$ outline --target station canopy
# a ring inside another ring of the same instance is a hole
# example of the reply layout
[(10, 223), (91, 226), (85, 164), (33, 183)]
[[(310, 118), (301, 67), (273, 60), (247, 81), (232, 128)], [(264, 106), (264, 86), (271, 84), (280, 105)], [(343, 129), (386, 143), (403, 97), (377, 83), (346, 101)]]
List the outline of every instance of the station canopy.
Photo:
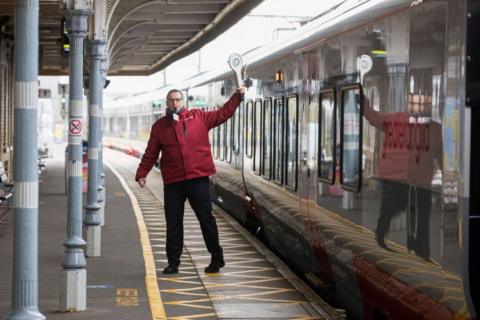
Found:
[[(104, 0), (106, 6), (101, 10), (97, 10), (96, 14), (103, 14), (107, 42), (108, 62), (108, 75), (149, 75), (163, 69), (170, 64), (194, 52), (236, 23), (240, 19), (262, 1), (260, 0)], [(58, 0), (40, 0), (39, 61), (41, 75), (68, 75), (68, 56), (63, 49), (65, 43), (69, 40), (64, 34), (62, 20), (64, 13)], [(13, 34), (15, 0), (0, 0), (0, 30)], [(92, 26), (94, 17), (90, 22)]]

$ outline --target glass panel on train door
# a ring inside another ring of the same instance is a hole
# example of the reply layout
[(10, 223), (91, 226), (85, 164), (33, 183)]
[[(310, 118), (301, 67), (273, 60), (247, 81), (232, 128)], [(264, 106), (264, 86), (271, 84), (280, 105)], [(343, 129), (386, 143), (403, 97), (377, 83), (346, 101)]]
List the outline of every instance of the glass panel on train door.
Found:
[[(215, 159), (219, 159), (220, 149), (220, 129), (218, 126), (213, 129), (214, 145), (214, 157)], [(219, 108), (214, 108), (214, 110), (217, 110)]]
[(216, 158), (219, 159), (220, 159), (221, 143), (222, 143), (221, 138), (221, 128), (220, 126), (215, 128), (216, 132), (215, 134), (216, 136)]
[(262, 160), (263, 164), (263, 174), (264, 178), (270, 180), (271, 176), (272, 142), (272, 102), (271, 98), (267, 98), (269, 99), (264, 100), (263, 125), (264, 123), (262, 132), (263, 136), (263, 156)]
[(296, 190), (297, 184), (297, 170), (298, 148), (298, 97), (299, 96), (295, 95), (287, 98), (287, 108), (286, 131), (286, 185), (293, 190)]
[(361, 168), (362, 150), (361, 146), (362, 140), (362, 94), (360, 84), (342, 88), (341, 98), (341, 102), (340, 132), (340, 181), (343, 189), (359, 193), (361, 185)]
[(335, 89), (328, 89), (320, 92), (320, 104), (319, 121), (320, 127), (318, 140), (320, 145), (318, 157), (319, 161), (318, 166), (318, 178), (322, 181), (333, 185), (335, 180), (336, 156), (335, 150), (336, 146), (336, 98)]
[(243, 107), (243, 102), (242, 102), (235, 113), (234, 113), (232, 125), (233, 136), (232, 143), (233, 143), (232, 148), (233, 153), (238, 154), (239, 154), (240, 150), (241, 129), (242, 121), (240, 121), (244, 118), (242, 117)]
[(220, 160), (224, 160), (225, 158), (225, 133), (226, 125), (225, 123), (219, 126), (218, 125), (219, 137), (219, 156)]
[[(214, 129), (212, 129), (208, 131), (209, 141), (211, 149), (211, 152), (213, 156), (214, 154), (214, 140), (215, 142), (214, 135)], [(205, 111), (208, 112), (210, 111), (208, 107)]]
[(274, 156), (272, 160), (273, 164), (272, 166), (273, 170), (273, 180), (279, 184), (283, 184), (284, 160), (284, 110), (283, 97), (281, 98), (277, 98), (274, 100), (273, 123), (273, 154)]
[(233, 118), (230, 118), (226, 123), (226, 147), (225, 152), (226, 150), (225, 160), (229, 163), (231, 162), (232, 156), (232, 130)]
[(254, 134), (253, 138), (254, 142), (254, 157), (253, 166), (254, 164), (253, 170), (256, 174), (261, 175), (261, 151), (262, 143), (261, 139), (262, 127), (262, 100), (256, 100), (254, 106)]
[(252, 126), (254, 125), (253, 122), (253, 102), (249, 100), (246, 104), (246, 114), (245, 125), (246, 129), (245, 136), (245, 148), (246, 155), (248, 158), (252, 158), (252, 149), (253, 139), (252, 134), (253, 136), (253, 132)]
[(218, 158), (217, 153), (217, 148), (218, 150), (217, 143), (218, 137), (217, 132), (217, 128), (214, 128), (210, 130), (212, 133), (212, 152), (215, 159), (217, 159)]

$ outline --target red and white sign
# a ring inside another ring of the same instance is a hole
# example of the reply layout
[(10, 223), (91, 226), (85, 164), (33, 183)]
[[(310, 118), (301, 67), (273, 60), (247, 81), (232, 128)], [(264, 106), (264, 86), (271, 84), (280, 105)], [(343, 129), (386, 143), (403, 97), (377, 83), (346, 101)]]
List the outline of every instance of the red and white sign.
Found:
[(83, 124), (82, 126), (82, 121), (78, 119), (72, 119), (74, 120), (70, 120), (69, 127), (69, 133), (72, 135), (80, 135), (82, 134)]

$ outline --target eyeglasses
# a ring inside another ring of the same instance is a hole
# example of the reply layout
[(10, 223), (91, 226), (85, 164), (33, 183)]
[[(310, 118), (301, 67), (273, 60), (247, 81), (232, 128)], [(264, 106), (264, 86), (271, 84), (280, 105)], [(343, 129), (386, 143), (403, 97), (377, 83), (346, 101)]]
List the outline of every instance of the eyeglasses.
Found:
[(182, 98), (170, 98), (166, 100), (168, 100), (168, 102), (179, 102), (183, 100)]

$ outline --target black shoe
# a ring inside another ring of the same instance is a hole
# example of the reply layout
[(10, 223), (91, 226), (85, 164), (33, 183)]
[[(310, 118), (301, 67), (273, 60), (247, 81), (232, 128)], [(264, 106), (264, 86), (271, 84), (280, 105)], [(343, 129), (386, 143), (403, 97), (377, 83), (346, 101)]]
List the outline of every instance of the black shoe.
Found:
[(210, 264), (205, 269), (205, 273), (218, 273), (220, 269), (221, 268), (225, 266), (225, 263), (223, 258), (219, 259), (221, 260), (212, 260)]
[(170, 264), (165, 268), (164, 267), (163, 274), (174, 274), (178, 273), (178, 265)]

